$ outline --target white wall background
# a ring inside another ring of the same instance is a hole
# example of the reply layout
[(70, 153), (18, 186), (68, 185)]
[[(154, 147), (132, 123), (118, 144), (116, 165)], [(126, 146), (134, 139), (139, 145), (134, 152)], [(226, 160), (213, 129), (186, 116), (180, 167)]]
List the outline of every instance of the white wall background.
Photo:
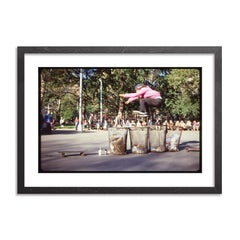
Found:
[[(1, 198), (0, 209), (0, 238), (5, 240), (12, 239), (39, 240), (46, 239), (112, 239), (182, 239), (186, 240), (199, 239), (239, 239), (240, 235), (238, 228), (240, 210), (239, 177), (240, 161), (237, 150), (239, 140), (238, 135), (239, 101), (238, 97), (239, 75), (239, 9), (236, 1), (192, 1), (188, 0), (176, 1), (124, 1), (97, 0), (81, 1), (48, 1), (7, 0), (0, 3), (0, 30), (1, 104), (1, 142), (0, 147), (2, 151), (0, 169)], [(128, 195), (114, 196), (104, 195), (100, 196), (64, 195), (16, 195), (16, 83), (17, 79), (16, 66), (16, 46), (115, 46), (223, 46), (223, 195), (180, 195), (136, 196)]]

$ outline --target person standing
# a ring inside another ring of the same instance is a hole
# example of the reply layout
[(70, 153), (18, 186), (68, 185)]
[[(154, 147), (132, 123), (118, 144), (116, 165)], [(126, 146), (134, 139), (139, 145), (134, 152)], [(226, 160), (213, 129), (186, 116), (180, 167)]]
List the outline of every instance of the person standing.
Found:
[(79, 119), (76, 115), (74, 122), (75, 122), (75, 130), (78, 130), (79, 123)]
[(90, 131), (92, 129), (93, 115), (94, 114), (90, 114), (88, 121), (89, 129)]

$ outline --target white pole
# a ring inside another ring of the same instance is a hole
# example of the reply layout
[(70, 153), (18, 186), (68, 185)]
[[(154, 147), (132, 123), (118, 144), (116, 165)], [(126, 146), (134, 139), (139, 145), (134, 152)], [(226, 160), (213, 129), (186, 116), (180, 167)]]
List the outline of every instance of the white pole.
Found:
[(79, 125), (78, 129), (81, 133), (83, 129), (82, 128), (82, 67), (80, 70), (80, 77), (79, 84), (80, 90), (79, 105)]
[(102, 125), (102, 81), (103, 80), (99, 79), (100, 83), (100, 122)]

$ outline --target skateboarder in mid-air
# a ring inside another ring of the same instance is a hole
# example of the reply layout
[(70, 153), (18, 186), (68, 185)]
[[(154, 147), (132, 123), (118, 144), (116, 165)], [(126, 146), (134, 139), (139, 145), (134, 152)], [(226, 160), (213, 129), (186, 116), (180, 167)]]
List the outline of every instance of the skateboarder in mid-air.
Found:
[(119, 94), (120, 97), (128, 98), (128, 100), (124, 103), (128, 104), (138, 99), (139, 99), (140, 103), (140, 111), (134, 111), (132, 112), (143, 116), (149, 116), (149, 108), (150, 106), (159, 107), (162, 103), (162, 98), (160, 92), (152, 89), (148, 86), (141, 83), (140, 83), (135, 86), (135, 88), (136, 92), (134, 93)]

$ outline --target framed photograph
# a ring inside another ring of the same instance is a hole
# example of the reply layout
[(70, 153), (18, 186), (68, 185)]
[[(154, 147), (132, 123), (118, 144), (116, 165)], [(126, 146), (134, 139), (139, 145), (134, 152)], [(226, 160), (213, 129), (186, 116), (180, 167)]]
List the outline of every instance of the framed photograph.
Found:
[(209, 46), (179, 47), (18, 47), (18, 94), (17, 98), (18, 118), (18, 131), (17, 190), (19, 194), (46, 194), (165, 194), (181, 193), (196, 194), (221, 194), (222, 188), (222, 48), (218, 46)]

